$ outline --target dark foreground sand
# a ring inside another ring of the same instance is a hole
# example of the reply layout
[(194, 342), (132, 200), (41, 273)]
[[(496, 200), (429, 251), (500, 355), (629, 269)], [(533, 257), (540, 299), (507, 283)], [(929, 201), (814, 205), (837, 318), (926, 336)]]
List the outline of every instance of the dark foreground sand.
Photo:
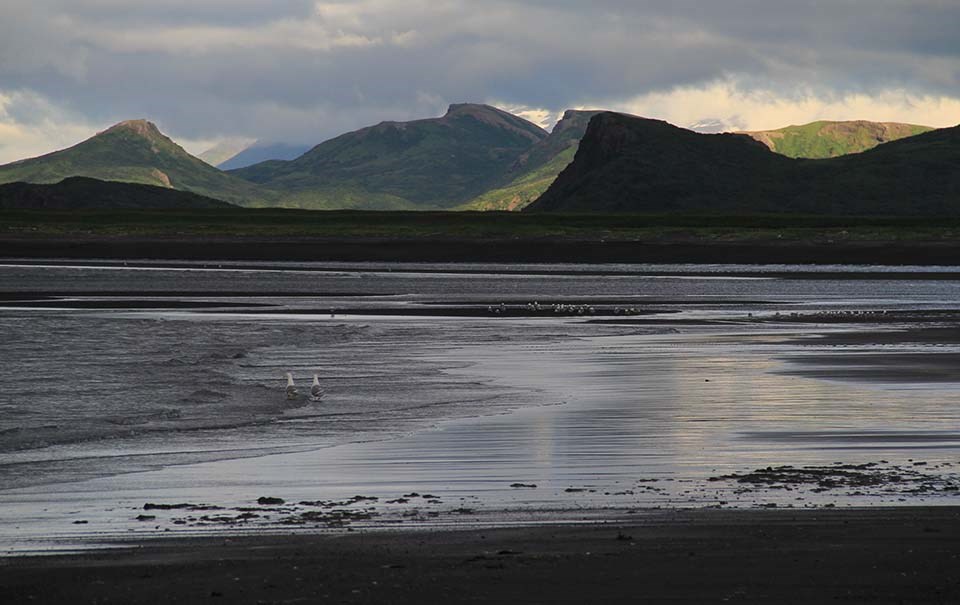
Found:
[(337, 261), (582, 263), (716, 263), (749, 264), (755, 263), (933, 265), (955, 265), (960, 249), (954, 242), (926, 241), (907, 242), (879, 241), (825, 243), (820, 241), (676, 242), (617, 240), (587, 240), (556, 238), (499, 238), (458, 239), (431, 237), (405, 239), (368, 237), (323, 238), (316, 237), (168, 236), (145, 237), (92, 235), (86, 236), (40, 237), (0, 235), (0, 258), (224, 260), (277, 261)]
[(148, 542), (131, 550), (86, 553), (81, 555), (0, 560), (0, 599), (5, 603), (437, 603), (468, 602), (529, 603), (667, 602), (676, 603), (737, 602), (772, 603), (960, 603), (960, 508), (942, 507), (856, 510), (649, 511), (623, 523), (582, 526), (554, 526), (415, 532), (374, 531), (319, 535), (256, 536)]

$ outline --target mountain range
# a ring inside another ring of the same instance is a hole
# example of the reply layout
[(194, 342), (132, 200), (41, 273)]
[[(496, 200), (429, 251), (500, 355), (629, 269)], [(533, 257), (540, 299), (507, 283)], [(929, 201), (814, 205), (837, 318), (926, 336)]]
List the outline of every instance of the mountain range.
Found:
[[(527, 120), (488, 105), (454, 104), (442, 117), (404, 122), (385, 122), (338, 136), (301, 153), (302, 148), (231, 140), (202, 154), (206, 161), (191, 155), (146, 120), (124, 121), (68, 149), (0, 166), (0, 184), (20, 181), (49, 184), (74, 176), (143, 184), (189, 192), (246, 206), (321, 209), (351, 208), (393, 210), (520, 210), (542, 196), (538, 209), (549, 207), (557, 197), (557, 177), (580, 156), (578, 151), (589, 128), (599, 118), (606, 124), (612, 115), (602, 111), (568, 110), (550, 133)], [(712, 136), (749, 143), (757, 163), (772, 164), (791, 158), (845, 157), (907, 137), (911, 140), (931, 129), (920, 125), (862, 122), (820, 122), (774, 130)], [(717, 160), (719, 164), (689, 168), (691, 174), (737, 170), (729, 166), (731, 158), (710, 156), (708, 139), (688, 138), (695, 132), (673, 127), (677, 140), (690, 140), (689, 149), (675, 156), (677, 165)], [(278, 158), (295, 156), (290, 159), (271, 159), (225, 170), (263, 157)], [(630, 174), (610, 175), (614, 181), (628, 179)]]
[(865, 152), (826, 159), (798, 159), (772, 152), (765, 144), (743, 134), (700, 134), (660, 121), (607, 112), (593, 117), (575, 158), (528, 211), (651, 213), (695, 212), (730, 213), (784, 213), (834, 215), (960, 215), (960, 127), (936, 130), (879, 145)]
[(356, 207), (399, 210), (453, 208), (489, 190), (512, 164), (535, 144), (548, 137), (548, 133), (538, 126), (519, 117), (486, 105), (459, 104), (451, 106), (443, 117), (407, 122), (387, 122), (345, 134), (320, 144), (293, 161), (270, 161), (229, 172), (234, 176), (284, 193), (283, 205), (305, 208), (347, 208)]

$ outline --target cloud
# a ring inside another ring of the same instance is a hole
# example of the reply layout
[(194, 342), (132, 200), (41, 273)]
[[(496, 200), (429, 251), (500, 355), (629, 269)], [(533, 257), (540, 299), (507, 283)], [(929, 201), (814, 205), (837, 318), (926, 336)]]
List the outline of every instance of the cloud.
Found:
[[(696, 113), (696, 99), (703, 111), (692, 120), (738, 112), (743, 122), (781, 125), (800, 116), (859, 110), (914, 122), (947, 122), (960, 94), (960, 3), (943, 0), (834, 0), (826, 3), (789, 0), (596, 0), (588, 4), (579, 0), (273, 0), (8, 0), (0, 4), (0, 90), (29, 92), (68, 112), (73, 124), (106, 124), (130, 117), (150, 117), (179, 140), (201, 141), (236, 136), (310, 144), (371, 123), (439, 115), (450, 102), (495, 100), (503, 106), (529, 109), (534, 120), (544, 120), (571, 106), (638, 108), (658, 117)], [(3, 141), (7, 151), (21, 144), (13, 136)]]
[(525, 119), (549, 131), (555, 125), (562, 115), (562, 112), (539, 107), (532, 107), (524, 105), (511, 104), (502, 102), (495, 100), (489, 100), (485, 103), (497, 107)]
[(774, 129), (793, 124), (797, 125), (819, 120), (862, 120), (912, 123), (936, 127), (948, 127), (960, 124), (960, 99), (941, 95), (912, 93), (904, 89), (891, 89), (870, 94), (858, 93), (832, 94), (828, 92), (804, 88), (788, 92), (776, 89), (744, 88), (734, 81), (722, 80), (700, 87), (680, 87), (672, 90), (645, 94), (613, 105), (612, 109), (646, 117), (652, 117), (685, 126), (707, 117), (719, 120), (734, 130), (761, 130)]
[[(109, 127), (113, 122), (91, 122), (78, 113), (57, 105), (46, 98), (31, 91), (0, 91), (0, 164), (37, 156), (72, 146)], [(178, 137), (176, 142), (192, 153), (197, 154), (222, 141), (221, 137), (209, 138)]]
[(0, 164), (44, 154), (54, 150), (67, 147), (94, 134), (99, 129), (95, 126), (85, 121), (83, 117), (57, 107), (41, 96), (25, 91), (0, 91)]

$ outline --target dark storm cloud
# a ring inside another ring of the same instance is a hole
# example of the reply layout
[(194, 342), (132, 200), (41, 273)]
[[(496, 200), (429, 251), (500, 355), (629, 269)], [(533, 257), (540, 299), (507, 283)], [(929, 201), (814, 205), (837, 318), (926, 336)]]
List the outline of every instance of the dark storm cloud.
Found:
[(16, 0), (0, 4), (0, 91), (29, 90), (95, 123), (139, 116), (154, 118), (175, 135), (192, 138), (239, 135), (310, 142), (382, 119), (405, 119), (438, 113), (450, 101), (487, 100), (556, 110), (583, 104), (615, 103), (642, 94), (734, 78), (743, 85), (780, 90), (786, 96), (799, 87), (827, 96), (905, 87), (918, 94), (960, 96), (960, 38), (954, 31), (960, 20), (960, 1), (837, 0), (827, 1), (748, 0), (655, 2), (618, 0), (574, 1), (361, 0), (336, 2), (227, 0), (175, 0), (148, 2), (116, 0)]

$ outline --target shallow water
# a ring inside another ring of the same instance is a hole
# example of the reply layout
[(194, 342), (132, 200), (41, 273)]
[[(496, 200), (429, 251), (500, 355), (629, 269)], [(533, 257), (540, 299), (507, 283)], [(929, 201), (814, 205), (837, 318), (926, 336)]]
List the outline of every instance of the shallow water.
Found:
[[(0, 265), (0, 334), (0, 501), (6, 513), (0, 536), (12, 551), (46, 537), (196, 529), (210, 525), (169, 514), (146, 524), (134, 520), (144, 502), (199, 502), (239, 509), (268, 494), (295, 500), (337, 499), (359, 494), (379, 497), (378, 511), (429, 522), (447, 519), (451, 507), (474, 511), (772, 504), (783, 506), (953, 503), (955, 492), (753, 490), (708, 478), (771, 466), (880, 462), (909, 466), (919, 461), (945, 477), (960, 460), (960, 375), (952, 379), (949, 360), (960, 351), (956, 338), (872, 341), (872, 335), (931, 326), (956, 328), (960, 286), (955, 269), (833, 267), (821, 274), (800, 267), (646, 266), (332, 265), (108, 266), (86, 263), (78, 266)], [(532, 300), (593, 305), (605, 318), (551, 315), (509, 318), (488, 316), (485, 309), (502, 301), (519, 309)], [(329, 394), (321, 404), (284, 400), (282, 375), (290, 370), (303, 386), (318, 371)], [(902, 368), (904, 355), (928, 355), (938, 378)], [(434, 495), (437, 502), (384, 503), (413, 491)], [(865, 333), (861, 341), (818, 340), (818, 333)], [(641, 307), (648, 315), (612, 318), (612, 308)]]

